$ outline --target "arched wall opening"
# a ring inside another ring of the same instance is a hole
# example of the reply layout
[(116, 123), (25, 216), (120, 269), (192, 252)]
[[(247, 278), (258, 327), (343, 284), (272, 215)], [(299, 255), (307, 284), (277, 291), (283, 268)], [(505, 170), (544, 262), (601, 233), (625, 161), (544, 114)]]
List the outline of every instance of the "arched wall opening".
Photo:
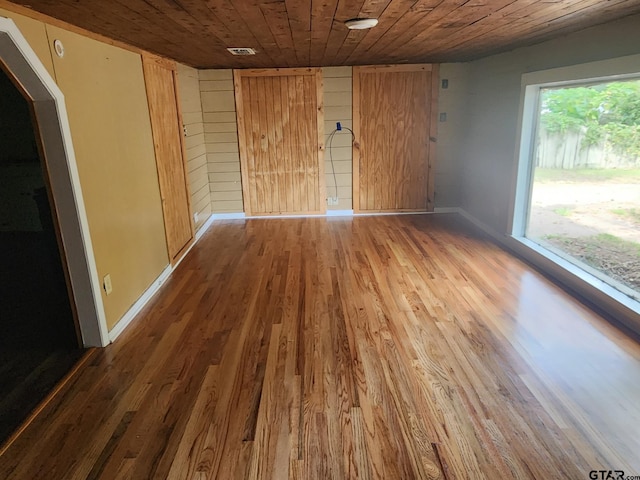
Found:
[(36, 124), (52, 197), (55, 203), (62, 247), (77, 315), (83, 345), (87, 347), (108, 345), (109, 341), (100, 287), (76, 163), (64, 100), (64, 96), (12, 20), (0, 17), (0, 62), (4, 71), (12, 78), (32, 104)]

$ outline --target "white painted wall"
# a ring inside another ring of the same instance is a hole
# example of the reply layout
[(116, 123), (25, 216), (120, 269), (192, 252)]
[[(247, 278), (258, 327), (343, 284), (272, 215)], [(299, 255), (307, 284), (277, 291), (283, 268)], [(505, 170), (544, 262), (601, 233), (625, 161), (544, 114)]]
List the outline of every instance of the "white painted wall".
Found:
[[(437, 130), (436, 170), (435, 187), (435, 208), (452, 207), (459, 207), (461, 203), (461, 177), (460, 172), (464, 154), (465, 136), (459, 133), (466, 131), (468, 119), (466, 100), (469, 87), (469, 65), (461, 63), (440, 65), (440, 85), (445, 78), (449, 84), (446, 89), (440, 88), (438, 96), (438, 108), (439, 112)], [(440, 121), (440, 114), (446, 114), (446, 120)]]
[(530, 47), (520, 48), (506, 53), (485, 58), (468, 64), (468, 90), (456, 99), (457, 104), (464, 105), (466, 119), (455, 125), (455, 135), (464, 145), (458, 168), (460, 183), (460, 205), (473, 216), (500, 233), (508, 233), (511, 197), (515, 175), (521, 81), (522, 74), (542, 70), (631, 55), (640, 53), (640, 15), (633, 15), (623, 19), (587, 29)]

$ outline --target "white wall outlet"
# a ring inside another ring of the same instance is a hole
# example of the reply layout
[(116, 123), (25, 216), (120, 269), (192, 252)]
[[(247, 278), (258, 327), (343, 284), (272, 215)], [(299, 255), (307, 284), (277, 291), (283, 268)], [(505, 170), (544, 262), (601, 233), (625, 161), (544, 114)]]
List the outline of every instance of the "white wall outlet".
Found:
[(194, 215), (194, 223), (196, 223), (197, 224), (199, 220), (199, 212), (195, 212)]
[(108, 274), (104, 276), (103, 281), (103, 287), (107, 295), (110, 295), (112, 292), (112, 284), (110, 274)]
[(327, 200), (327, 205), (330, 206), (334, 206), (338, 205), (339, 201), (338, 197), (328, 197)]

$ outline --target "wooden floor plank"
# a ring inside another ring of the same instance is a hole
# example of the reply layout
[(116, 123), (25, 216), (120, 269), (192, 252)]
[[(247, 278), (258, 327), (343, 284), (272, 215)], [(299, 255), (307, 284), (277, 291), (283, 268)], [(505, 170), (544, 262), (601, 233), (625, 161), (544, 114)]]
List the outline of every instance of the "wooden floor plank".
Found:
[(624, 470), (628, 476), (640, 474), (640, 344), (496, 245), (456, 214), (344, 218), (270, 219), (216, 222), (126, 332), (112, 345), (97, 352), (0, 457), (0, 478), (26, 480), (142, 478), (199, 479), (482, 479), (587, 478), (591, 470)]

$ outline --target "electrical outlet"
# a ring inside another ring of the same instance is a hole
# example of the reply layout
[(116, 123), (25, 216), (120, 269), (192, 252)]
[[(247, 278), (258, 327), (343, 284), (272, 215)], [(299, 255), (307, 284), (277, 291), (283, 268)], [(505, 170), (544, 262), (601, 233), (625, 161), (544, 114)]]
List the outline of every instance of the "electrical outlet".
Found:
[(103, 281), (103, 287), (107, 295), (110, 295), (112, 292), (112, 284), (110, 274), (108, 274), (104, 276)]
[(194, 215), (194, 223), (196, 223), (197, 224), (199, 220), (199, 212), (195, 212)]
[(334, 206), (338, 205), (339, 201), (338, 197), (328, 197), (327, 200), (327, 205), (330, 206)]

